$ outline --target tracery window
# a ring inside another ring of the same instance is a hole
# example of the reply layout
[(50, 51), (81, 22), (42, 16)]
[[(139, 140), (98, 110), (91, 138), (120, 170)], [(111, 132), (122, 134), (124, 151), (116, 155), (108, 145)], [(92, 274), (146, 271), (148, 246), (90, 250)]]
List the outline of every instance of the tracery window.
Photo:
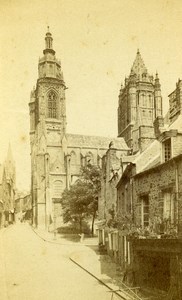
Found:
[(57, 118), (57, 101), (55, 93), (51, 91), (48, 95), (48, 118)]

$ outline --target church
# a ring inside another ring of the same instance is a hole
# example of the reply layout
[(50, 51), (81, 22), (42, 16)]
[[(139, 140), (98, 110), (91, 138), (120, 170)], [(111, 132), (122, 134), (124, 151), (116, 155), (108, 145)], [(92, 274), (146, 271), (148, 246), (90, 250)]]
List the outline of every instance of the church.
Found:
[(48, 30), (45, 37), (45, 48), (43, 51), (43, 57), (39, 59), (38, 66), (38, 77), (36, 87), (31, 92), (29, 105), (30, 123), (31, 170), (31, 189), (33, 213), (33, 222), (34, 226), (48, 230), (53, 226), (55, 228), (61, 226), (62, 219), (61, 216), (61, 195), (65, 188), (69, 188), (70, 184), (74, 183), (78, 177), (80, 172), (80, 168), (88, 163), (95, 164), (101, 166), (103, 157), (111, 146), (115, 148), (119, 162), (120, 157), (127, 154), (129, 149), (123, 137), (113, 138), (81, 135), (67, 133), (66, 126), (66, 99), (65, 95), (66, 87), (61, 66), (61, 62), (57, 59), (53, 47), (53, 40), (52, 35)]

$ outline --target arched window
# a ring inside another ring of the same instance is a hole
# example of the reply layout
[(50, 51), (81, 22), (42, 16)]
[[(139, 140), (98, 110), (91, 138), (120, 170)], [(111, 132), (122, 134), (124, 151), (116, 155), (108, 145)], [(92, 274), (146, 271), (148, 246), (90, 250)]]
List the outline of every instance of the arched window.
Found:
[(143, 107), (146, 107), (146, 98), (145, 94), (142, 94), (142, 103)]
[(72, 151), (70, 155), (71, 155), (71, 160), (70, 158), (71, 165), (76, 165), (77, 164), (77, 160), (76, 155), (74, 151)]
[(151, 109), (152, 105), (152, 97), (149, 93), (148, 99), (149, 97), (149, 106)]
[(94, 158), (93, 153), (89, 151), (86, 155), (86, 163), (88, 164), (92, 164), (93, 166), (94, 162)]
[(56, 180), (53, 185), (53, 198), (61, 198), (62, 193), (64, 189), (63, 186), (63, 182), (60, 180)]
[(51, 91), (48, 95), (48, 118), (57, 118), (57, 101), (55, 93)]

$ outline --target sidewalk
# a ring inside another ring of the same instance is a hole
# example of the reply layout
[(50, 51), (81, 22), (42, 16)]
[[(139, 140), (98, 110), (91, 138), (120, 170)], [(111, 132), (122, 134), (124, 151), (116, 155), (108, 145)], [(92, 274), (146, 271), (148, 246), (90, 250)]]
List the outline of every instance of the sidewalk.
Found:
[(42, 230), (31, 227), (34, 232), (42, 239), (48, 242), (54, 243), (57, 244), (65, 245), (84, 246), (93, 246), (98, 247), (98, 241), (97, 237), (88, 237), (84, 238), (81, 242), (81, 239), (79, 235), (63, 234), (56, 233), (56, 234), (52, 232), (47, 232), (44, 230)]
[(60, 234), (56, 234), (56, 236), (52, 233), (47, 232), (38, 230), (37, 229), (33, 229), (36, 234), (45, 241), (57, 244), (64, 245), (71, 245), (76, 247), (79, 246), (75, 251), (70, 254), (70, 260), (96, 279), (101, 283), (106, 286), (111, 291), (116, 291), (113, 299), (124, 299), (129, 300), (134, 299), (124, 291), (119, 291), (119, 280), (121, 283), (122, 277), (122, 273), (118, 271), (117, 266), (111, 259), (108, 255), (100, 255), (98, 251), (98, 246), (97, 237), (85, 238), (81, 243), (80, 241), (76, 242), (70, 241), (63, 236), (65, 235)]

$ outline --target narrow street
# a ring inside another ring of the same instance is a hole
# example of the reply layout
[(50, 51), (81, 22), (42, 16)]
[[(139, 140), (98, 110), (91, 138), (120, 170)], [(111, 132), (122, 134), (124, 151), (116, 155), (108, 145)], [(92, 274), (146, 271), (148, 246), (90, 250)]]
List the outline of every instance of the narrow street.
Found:
[(90, 300), (111, 299), (111, 293), (108, 292), (107, 288), (102, 285), (95, 279), (69, 260), (69, 256), (76, 251), (83, 246), (65, 244), (63, 245), (51, 244), (40, 239), (27, 224), (16, 224), (0, 232), (0, 299), (3, 300), (60, 300), (72, 300), (70, 299), (79, 300), (83, 299)]

